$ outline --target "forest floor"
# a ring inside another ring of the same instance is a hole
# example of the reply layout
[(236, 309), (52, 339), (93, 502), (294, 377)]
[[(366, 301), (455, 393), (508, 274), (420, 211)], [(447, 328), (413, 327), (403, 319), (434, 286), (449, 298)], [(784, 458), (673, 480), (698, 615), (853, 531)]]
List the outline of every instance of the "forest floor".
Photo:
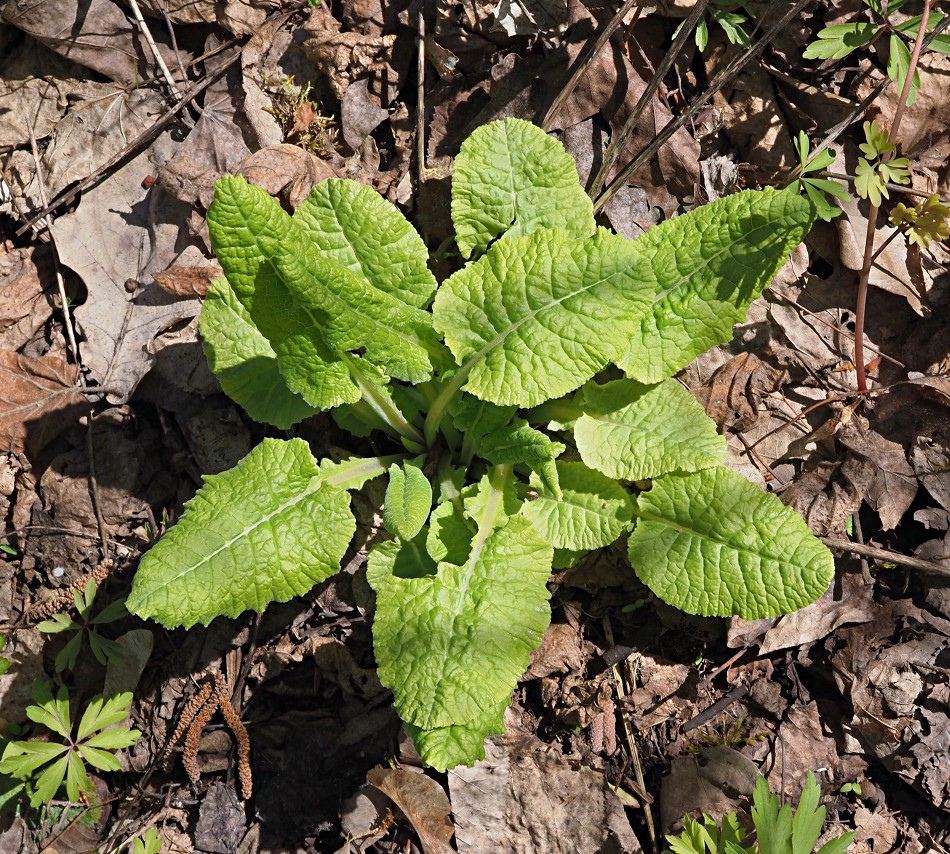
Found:
[[(945, 244), (914, 245), (898, 234), (873, 261), (865, 329), (870, 395), (855, 395), (854, 314), (870, 206), (853, 194), (864, 120), (891, 127), (901, 87), (886, 83), (892, 27), (921, 10), (911, 2), (872, 40), (841, 59), (803, 59), (823, 26), (882, 21), (870, 2), (808, 2), (756, 52), (726, 37), (760, 43), (789, 3), (714, 4), (703, 19), (705, 47), (689, 35), (638, 115), (608, 181), (679, 116), (691, 115), (601, 208), (598, 222), (632, 238), (661, 221), (742, 188), (783, 184), (798, 164), (792, 140), (804, 130), (815, 148), (835, 130), (833, 173), (852, 194), (835, 220), (818, 222), (726, 345), (703, 354), (678, 376), (729, 439), (729, 465), (800, 512), (816, 535), (869, 548), (836, 550), (837, 580), (820, 601), (790, 616), (754, 622), (689, 616), (652, 597), (613, 546), (552, 577), (552, 622), (506, 713), (507, 735), (493, 738), (476, 768), (424, 774), (374, 665), (365, 555), (349, 553), (341, 573), (294, 600), (204, 626), (172, 630), (126, 615), (95, 630), (121, 646), (123, 660), (101, 664), (85, 644), (73, 665), (56, 667), (70, 633), (42, 633), (43, 605), (98, 579), (94, 611), (127, 595), (140, 557), (177, 518), (206, 475), (227, 470), (274, 430), (256, 424), (223, 394), (202, 353), (197, 321), (204, 293), (219, 274), (204, 221), (218, 176), (241, 173), (292, 207), (326, 176), (356, 178), (396, 204), (424, 236), (439, 280), (451, 272), (449, 193), (452, 159), (474, 127), (511, 116), (541, 124), (563, 142), (590, 192), (608, 143), (619, 137), (694, 3), (677, 0), (627, 10), (605, 44), (590, 52), (618, 9), (568, 0), (293, 3), (279, 1), (49, 0), (34, 6), (0, 0), (0, 324), (0, 612), (10, 669), (0, 677), (0, 722), (9, 738), (39, 734), (25, 714), (36, 677), (66, 688), (75, 718), (107, 684), (134, 691), (130, 721), (143, 735), (121, 755), (122, 771), (94, 772), (92, 802), (30, 807), (13, 779), (1, 783), (0, 852), (115, 852), (154, 827), (166, 852), (655, 851), (688, 814), (746, 812), (758, 773), (787, 801), (796, 802), (810, 771), (821, 785), (828, 837), (854, 829), (853, 852), (950, 851), (950, 254)], [(878, 248), (891, 234), (888, 206), (937, 194), (950, 201), (950, 57), (924, 52), (917, 97), (900, 124), (899, 153), (910, 160), (912, 182), (892, 189), (874, 226)], [(233, 737), (218, 713), (194, 736), (199, 782), (190, 782), (171, 739), (187, 703), (217, 672), (250, 734), (253, 796), (242, 801)], [(333, 445), (347, 438), (325, 414), (296, 425), (291, 434)]]

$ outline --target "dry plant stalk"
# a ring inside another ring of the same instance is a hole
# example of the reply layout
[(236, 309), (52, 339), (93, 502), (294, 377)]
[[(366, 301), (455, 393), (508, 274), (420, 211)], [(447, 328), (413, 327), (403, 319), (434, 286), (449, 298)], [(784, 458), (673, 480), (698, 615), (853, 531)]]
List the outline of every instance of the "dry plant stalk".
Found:
[(171, 749), (184, 738), (182, 762), (191, 783), (198, 784), (200, 777), (197, 756), (202, 732), (216, 710), (220, 710), (226, 724), (236, 739), (238, 751), (238, 774), (244, 800), (250, 799), (253, 790), (250, 760), (250, 745), (247, 730), (232, 704), (223, 675), (219, 672), (214, 675), (213, 681), (206, 682), (199, 691), (185, 706), (172, 737), (166, 745), (164, 757), (164, 766), (167, 771), (171, 763)]
[(28, 615), (31, 622), (36, 622), (47, 619), (53, 615), (70, 609), (74, 604), (75, 593), (83, 591), (89, 579), (94, 580), (97, 586), (108, 576), (112, 569), (113, 559), (105, 559), (93, 570), (89, 576), (79, 579), (54, 597), (32, 608)]

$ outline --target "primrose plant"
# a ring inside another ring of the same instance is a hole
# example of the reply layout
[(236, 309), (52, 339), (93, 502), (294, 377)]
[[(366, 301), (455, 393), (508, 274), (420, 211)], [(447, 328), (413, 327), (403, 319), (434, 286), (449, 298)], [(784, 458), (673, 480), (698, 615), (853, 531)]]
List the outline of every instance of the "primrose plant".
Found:
[(704, 350), (724, 340), (815, 220), (813, 202), (790, 191), (744, 191), (657, 226), (634, 242), (596, 226), (572, 160), (560, 144), (529, 123), (511, 119), (486, 125), (465, 141), (455, 164), (451, 212), (464, 267), (439, 285), (428, 270), (425, 244), (402, 215), (371, 189), (346, 179), (321, 182), (291, 217), (264, 191), (234, 176), (220, 179), (207, 217), (212, 243), (225, 275), (211, 287), (200, 320), (207, 356), (225, 391), (256, 419), (283, 428), (326, 409), (354, 436), (374, 435), (385, 456), (316, 460), (302, 439), (266, 439), (231, 471), (208, 477), (179, 522), (143, 558), (126, 607), (169, 626), (204, 623), (300, 595), (336, 572), (357, 530), (349, 495), (375, 477), (387, 478), (383, 521), (390, 537), (370, 549), (366, 574), (377, 598), (373, 632), (378, 670), (425, 762), (441, 770), (481, 758), (486, 735), (501, 732), (510, 695), (550, 621), (549, 574), (627, 535), (630, 565), (655, 594), (690, 613), (760, 617), (794, 611), (821, 596), (834, 574), (831, 555), (796, 514), (725, 466), (726, 443), (694, 398), (671, 377)]

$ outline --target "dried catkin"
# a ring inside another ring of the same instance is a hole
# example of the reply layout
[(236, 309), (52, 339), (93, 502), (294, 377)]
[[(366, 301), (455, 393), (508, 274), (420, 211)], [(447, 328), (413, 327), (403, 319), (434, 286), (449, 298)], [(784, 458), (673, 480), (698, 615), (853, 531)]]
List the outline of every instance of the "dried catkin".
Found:
[(182, 762), (190, 781), (194, 784), (199, 783), (200, 775), (197, 759), (198, 749), (202, 732), (204, 728), (210, 720), (217, 706), (216, 702), (208, 701), (198, 710), (189, 727), (186, 735)]
[(234, 735), (237, 743), (238, 751), (238, 772), (244, 800), (250, 799), (252, 792), (252, 778), (250, 762), (250, 749), (249, 738), (246, 728), (232, 705), (223, 675), (219, 671), (215, 676), (215, 681), (218, 704), (226, 723)]
[(163, 756), (163, 766), (166, 771), (170, 770), (173, 759), (172, 750), (184, 737), (198, 713), (211, 697), (212, 687), (210, 683), (206, 683), (188, 702), (182, 711), (177, 725), (171, 738), (166, 744)]
[(111, 571), (113, 564), (112, 559), (106, 559), (87, 576), (76, 581), (57, 595), (43, 603), (36, 606), (29, 612), (29, 618), (31, 622), (41, 621), (50, 617), (54, 614), (66, 611), (74, 605), (75, 593), (84, 590), (87, 583), (90, 578), (98, 585)]

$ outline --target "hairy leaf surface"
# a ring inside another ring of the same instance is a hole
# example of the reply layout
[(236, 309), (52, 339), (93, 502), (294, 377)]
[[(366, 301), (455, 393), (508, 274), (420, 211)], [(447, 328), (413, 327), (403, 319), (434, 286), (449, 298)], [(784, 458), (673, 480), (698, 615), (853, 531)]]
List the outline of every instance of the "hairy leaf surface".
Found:
[(200, 317), (200, 330), (203, 341), (203, 348), (211, 369), (218, 378), (225, 393), (245, 409), (254, 420), (284, 429), (320, 411), (289, 389), (280, 372), (276, 354), (268, 341), (252, 321), (250, 314), (234, 293), (225, 277), (221, 277), (212, 284), (207, 293)]
[(130, 611), (144, 618), (152, 618), (169, 627), (208, 622), (218, 615), (236, 616), (248, 609), (260, 611), (271, 601), (283, 602), (308, 591), (315, 584), (335, 573), (356, 529), (346, 492), (325, 483), (305, 441), (266, 439), (234, 468), (220, 475), (206, 476), (204, 485), (186, 505), (185, 515), (142, 559), (126, 604)]
[(441, 287), (433, 304), (434, 321), (467, 378), (465, 389), (481, 399), (502, 405), (534, 406), (574, 390), (623, 353), (654, 297), (652, 282), (635, 242), (602, 230), (589, 240), (577, 241), (560, 229), (539, 231), (527, 236), (499, 241), (483, 257), (451, 276)]
[(487, 709), (474, 721), (429, 729), (424, 729), (409, 723), (403, 724), (424, 763), (442, 772), (459, 765), (471, 765), (485, 757), (484, 741), (488, 736), (505, 733), (504, 712), (510, 702), (507, 696), (503, 701)]
[(533, 475), (531, 483), (538, 495), (523, 504), (522, 514), (530, 520), (543, 539), (557, 548), (577, 550), (589, 550), (609, 545), (623, 533), (632, 517), (632, 504), (630, 495), (616, 482), (579, 462), (557, 461), (557, 466), (561, 495), (557, 496), (544, 486), (539, 476)]
[(316, 185), (294, 214), (293, 219), (320, 251), (330, 260), (361, 276), (374, 287), (416, 308), (426, 308), (435, 293), (436, 281), (427, 265), (428, 252), (422, 239), (398, 209), (373, 189), (356, 181), (330, 178)]
[(629, 541), (629, 559), (640, 578), (662, 599), (690, 613), (756, 619), (795, 611), (822, 596), (834, 576), (834, 561), (828, 549), (812, 535), (801, 516), (730, 469), (719, 467), (688, 474), (668, 474), (654, 480), (652, 489), (636, 499), (637, 525)]
[(374, 644), (381, 682), (394, 691), (396, 706), (403, 720), (425, 730), (478, 720), (485, 711), (506, 700), (529, 662), (530, 653), (539, 644), (550, 619), (547, 585), (554, 550), (542, 541), (526, 519), (513, 517), (502, 527), (492, 530), (481, 544), (477, 536), (470, 557), (462, 567), (441, 561), (434, 576), (402, 578), (394, 570), (402, 544), (391, 541), (376, 547), (369, 556), (367, 578), (377, 594), (377, 610), (373, 626)]
[(337, 352), (326, 343), (313, 319), (301, 309), (291, 291), (269, 261), (282, 243), (300, 238), (290, 218), (261, 188), (250, 186), (241, 178), (226, 175), (215, 184), (215, 194), (207, 219), (213, 248), (235, 295), (247, 310), (252, 322), (271, 345), (277, 357), (281, 373), (290, 389), (298, 393), (315, 408), (322, 410), (359, 399), (359, 390)]
[(669, 379), (656, 385), (645, 385), (634, 380), (618, 380), (599, 385), (591, 382), (584, 387), (582, 406), (584, 414), (574, 425), (574, 435), (578, 450), (585, 463), (612, 478), (627, 480), (642, 480), (673, 471), (693, 471), (721, 464), (726, 460), (727, 443), (696, 399), (675, 380)]
[(464, 142), (455, 161), (452, 183), (452, 216), (459, 248), (466, 259), (475, 251), (484, 251), (492, 240), (502, 235), (513, 237), (527, 234), (538, 229), (560, 227), (578, 237), (589, 237), (595, 229), (591, 200), (581, 187), (575, 163), (561, 144), (530, 123), (519, 119), (506, 119), (480, 127)]
[(733, 325), (744, 320), (749, 305), (770, 282), (782, 264), (811, 228), (816, 214), (811, 202), (796, 193), (769, 189), (762, 191), (745, 191), (720, 199), (690, 213), (659, 224), (635, 241), (653, 292), (653, 309), (642, 318), (639, 329), (618, 365), (630, 376), (645, 383), (656, 383), (674, 374), (710, 347), (731, 340)]

